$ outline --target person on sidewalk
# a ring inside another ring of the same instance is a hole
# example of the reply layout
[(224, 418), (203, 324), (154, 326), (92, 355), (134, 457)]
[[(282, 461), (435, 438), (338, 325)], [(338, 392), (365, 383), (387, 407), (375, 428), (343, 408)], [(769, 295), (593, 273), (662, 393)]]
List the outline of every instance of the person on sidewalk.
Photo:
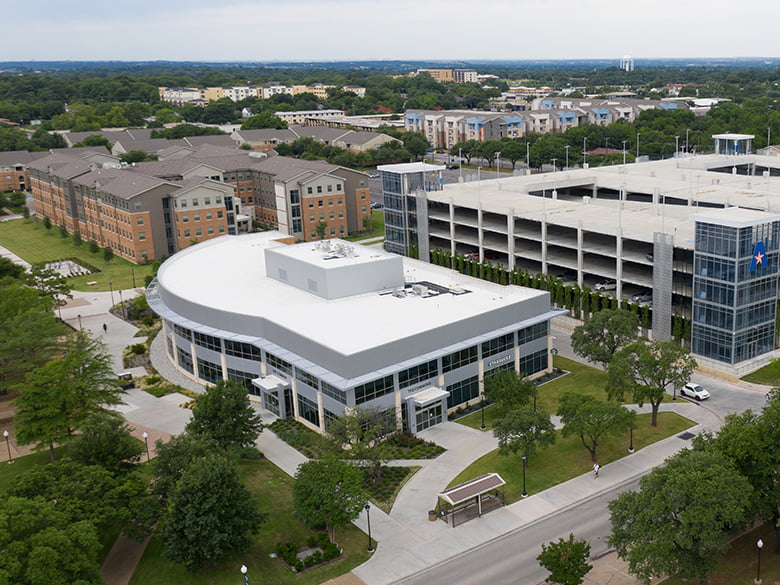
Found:
[(598, 478), (599, 476), (600, 466), (598, 463), (594, 463), (593, 469), (594, 471), (594, 479)]
[(107, 333), (107, 325), (105, 322), (102, 327), (103, 327), (104, 333), (104, 334)]

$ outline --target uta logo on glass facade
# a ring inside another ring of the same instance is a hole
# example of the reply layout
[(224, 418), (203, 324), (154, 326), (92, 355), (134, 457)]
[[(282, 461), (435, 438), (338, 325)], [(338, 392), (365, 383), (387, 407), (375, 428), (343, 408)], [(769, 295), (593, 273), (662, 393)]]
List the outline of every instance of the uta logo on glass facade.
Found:
[(755, 245), (752, 256), (752, 260), (749, 269), (751, 271), (755, 271), (757, 267), (764, 267), (765, 265), (766, 253), (763, 241), (758, 241)]

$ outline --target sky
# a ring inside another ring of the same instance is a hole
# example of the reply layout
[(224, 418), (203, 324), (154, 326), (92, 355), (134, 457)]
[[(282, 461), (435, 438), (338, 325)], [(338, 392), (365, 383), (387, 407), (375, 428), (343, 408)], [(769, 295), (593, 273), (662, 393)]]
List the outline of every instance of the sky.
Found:
[(704, 2), (689, 0), (449, 0), (173, 0), (117, 2), (88, 0), (27, 0), (21, 13), (25, 20), (4, 28), (0, 61), (54, 60), (297, 61), (350, 60), (393, 60), (618, 59), (625, 54), (636, 58), (780, 57), (780, 46), (775, 37), (780, 14), (780, 0), (708, 0)]

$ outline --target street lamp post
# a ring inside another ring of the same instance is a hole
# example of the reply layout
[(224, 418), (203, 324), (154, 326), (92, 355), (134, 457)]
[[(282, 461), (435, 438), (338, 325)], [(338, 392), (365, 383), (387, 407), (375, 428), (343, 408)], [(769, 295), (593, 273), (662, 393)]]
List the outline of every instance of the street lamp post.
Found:
[(679, 153), (679, 136), (675, 136), (675, 158), (678, 157)]
[(462, 174), (463, 170), (462, 169), (463, 165), (462, 160), (462, 148), (459, 148), (458, 162), (459, 172), (459, 178), (462, 178)]
[(633, 427), (630, 427), (630, 442), (628, 450), (629, 453), (633, 453), (635, 450), (633, 444)]
[(623, 145), (623, 164), (625, 167), (626, 161), (626, 145), (627, 141), (625, 140), (622, 141)]
[(636, 154), (637, 160), (639, 157), (639, 146), (640, 134), (638, 131), (637, 135), (636, 144)]
[(147, 462), (151, 461), (150, 460), (150, 454), (148, 444), (148, 432), (144, 431), (142, 434), (145, 444), (147, 456)]
[(754, 580), (755, 585), (761, 585), (762, 581), (760, 576), (761, 560), (761, 551), (763, 547), (763, 542), (760, 538), (756, 543), (758, 555), (757, 564), (757, 575), (755, 581)]
[(552, 158), (553, 167), (553, 172), (556, 172), (557, 170), (556, 161), (557, 163), (557, 158)]
[(686, 156), (689, 152), (689, 133), (690, 129), (687, 128), (686, 131), (686, 135), (685, 148)]
[(371, 534), (370, 515), (370, 504), (366, 503), (365, 508), (367, 517), (368, 539), (368, 552), (374, 552), (374, 548), (373, 546)]
[(526, 488), (526, 477), (527, 459), (527, 455), (523, 453), (522, 457), (523, 465), (523, 490), (521, 494), (522, 498), (528, 497), (528, 494)]
[(132, 281), (133, 288), (136, 288), (136, 284), (134, 271), (134, 267), (132, 264), (130, 268), (131, 269)]
[(8, 463), (11, 464), (15, 462), (13, 461), (10, 449), (9, 434), (8, 430), (4, 430), (3, 435), (5, 439), (7, 447), (8, 457)]
[(243, 576), (244, 584), (244, 585), (248, 585), (249, 584), (249, 580), (247, 575), (248, 569), (243, 563), (240, 569), (240, 570)]
[(530, 172), (530, 144), (527, 139), (526, 144), (526, 163), (529, 170)]
[(485, 394), (483, 391), (481, 394), (481, 427), (480, 427), (483, 431), (486, 429), (484, 417), (485, 399)]
[(112, 282), (109, 282), (109, 285), (111, 297), (111, 304), (112, 308), (114, 306), (114, 302), (113, 291)]
[(500, 157), (501, 153), (500, 151), (495, 153), (496, 159), (496, 177), (500, 179)]
[(583, 169), (587, 163), (587, 137), (583, 137)]
[(570, 145), (565, 145), (565, 170), (568, 170), (569, 166), (569, 151)]
[(125, 318), (126, 318), (126, 309), (123, 305), (122, 291), (120, 288), (118, 291), (120, 299), (120, 306), (122, 309), (121, 313), (122, 313)]
[(78, 317), (79, 327), (80, 330), (83, 330), (81, 318), (81, 315), (79, 314), (76, 316)]

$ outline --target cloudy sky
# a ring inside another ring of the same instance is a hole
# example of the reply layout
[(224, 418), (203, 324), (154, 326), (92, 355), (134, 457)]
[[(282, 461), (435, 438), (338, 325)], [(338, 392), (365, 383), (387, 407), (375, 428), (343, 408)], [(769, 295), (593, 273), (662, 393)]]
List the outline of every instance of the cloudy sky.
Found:
[(758, 56), (780, 57), (776, 34), (780, 11), (779, 0), (709, 0), (700, 3), (693, 0), (480, 0), (207, 0), (112, 1), (78, 0), (26, 0), (14, 18), (13, 26), (5, 26), (0, 60), (192, 60), (215, 61), (422, 59), (551, 59), (618, 58), (623, 54), (639, 58), (665, 57), (678, 58)]

